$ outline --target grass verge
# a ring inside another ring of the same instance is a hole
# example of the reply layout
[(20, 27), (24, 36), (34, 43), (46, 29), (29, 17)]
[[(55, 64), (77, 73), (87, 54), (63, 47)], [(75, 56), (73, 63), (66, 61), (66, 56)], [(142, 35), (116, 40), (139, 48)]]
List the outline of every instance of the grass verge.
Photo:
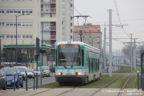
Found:
[(132, 68), (132, 70), (130, 66), (120, 66), (120, 70), (114, 71), (112, 72), (115, 73), (128, 73), (140, 71), (140, 67), (136, 67), (136, 69)]
[(109, 86), (107, 87), (110, 88), (121, 88), (125, 81), (127, 80), (128, 76), (120, 76), (120, 77), (117, 81), (113, 83)]
[(107, 75), (103, 75), (100, 80), (98, 80), (94, 82), (89, 83), (83, 86), (74, 86), (70, 85), (72, 86), (67, 86), (63, 85), (65, 86), (61, 86), (56, 82), (52, 83), (40, 86), (40, 88), (71, 88), (75, 87), (84, 88), (98, 88), (104, 85), (104, 84), (109, 82), (115, 78), (119, 77), (115, 75), (111, 77), (110, 77)]

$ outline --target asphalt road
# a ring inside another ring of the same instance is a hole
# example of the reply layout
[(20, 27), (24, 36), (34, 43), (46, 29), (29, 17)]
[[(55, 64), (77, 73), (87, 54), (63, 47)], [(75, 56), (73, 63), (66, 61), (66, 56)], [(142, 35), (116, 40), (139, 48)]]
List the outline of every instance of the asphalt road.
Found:
[[(42, 78), (42, 85), (50, 83), (55, 82), (55, 77), (51, 76), (53, 77), (46, 77)], [(34, 85), (34, 79), (28, 79), (28, 87), (33, 87)], [(38, 81), (38, 85), (41, 85), (41, 82), (40, 84), (41, 80), (39, 76)], [(26, 85), (26, 84), (25, 80), (24, 83), (24, 89)]]
[[(42, 85), (50, 83), (55, 82), (55, 77), (53, 76), (51, 77), (46, 77), (42, 78)], [(34, 79), (28, 79), (28, 87), (33, 87), (34, 81)], [(2, 93), (10, 90), (14, 90), (12, 86), (11, 88), (7, 88), (7, 90), (4, 90), (0, 89), (0, 93)], [(26, 84), (24, 80), (23, 86), (24, 84), (23, 88), (25, 88)], [(38, 78), (39, 83), (37, 84), (40, 85), (40, 78)], [(20, 87), (20, 89), (21, 89), (21, 88)], [(16, 88), (16, 90), (17, 90), (17, 89)], [(0, 94), (0, 96), (1, 96), (1, 95)]]

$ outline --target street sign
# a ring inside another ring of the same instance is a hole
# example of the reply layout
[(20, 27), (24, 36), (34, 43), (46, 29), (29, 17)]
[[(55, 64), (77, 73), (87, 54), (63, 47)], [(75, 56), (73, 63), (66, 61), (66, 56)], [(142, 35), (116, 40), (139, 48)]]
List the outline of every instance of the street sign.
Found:
[(144, 92), (144, 50), (141, 54), (141, 87)]

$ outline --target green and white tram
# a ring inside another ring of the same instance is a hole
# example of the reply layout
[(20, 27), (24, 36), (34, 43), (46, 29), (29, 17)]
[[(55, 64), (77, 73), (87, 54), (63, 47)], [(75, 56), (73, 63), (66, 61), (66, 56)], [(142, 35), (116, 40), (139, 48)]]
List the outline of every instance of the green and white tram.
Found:
[(60, 83), (71, 82), (78, 82), (84, 84), (82, 83), (87, 83), (89, 82), (97, 79), (100, 78), (100, 50), (89, 45), (81, 42), (59, 42), (55, 47), (56, 59), (55, 72), (56, 81)]

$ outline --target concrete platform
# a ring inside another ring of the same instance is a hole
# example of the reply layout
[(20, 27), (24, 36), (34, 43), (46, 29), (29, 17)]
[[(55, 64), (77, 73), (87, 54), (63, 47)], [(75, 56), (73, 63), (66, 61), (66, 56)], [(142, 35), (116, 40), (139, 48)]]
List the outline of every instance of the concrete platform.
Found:
[[(30, 89), (27, 91), (24, 90), (26, 89), (20, 89), (15, 91), (13, 90), (8, 90), (2, 91), (4, 90), (0, 90), (0, 96), (92, 96), (90, 95), (99, 89), (97, 88), (41, 88), (36, 90)], [(107, 88), (103, 89), (99, 91), (95, 94), (93, 95), (96, 96), (117, 96), (118, 93), (120, 89), (118, 88)], [(126, 90), (122, 90), (122, 96), (144, 96), (144, 92), (142, 90), (132, 89), (124, 89)]]

